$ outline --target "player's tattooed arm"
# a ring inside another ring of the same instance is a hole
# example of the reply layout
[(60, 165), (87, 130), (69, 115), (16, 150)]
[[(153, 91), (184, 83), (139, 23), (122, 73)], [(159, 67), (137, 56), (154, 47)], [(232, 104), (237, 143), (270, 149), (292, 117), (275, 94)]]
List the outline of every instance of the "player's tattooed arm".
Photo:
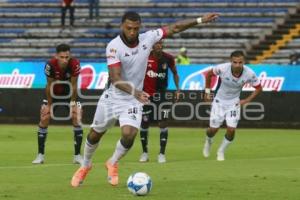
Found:
[(172, 36), (173, 34), (181, 32), (198, 24), (203, 23), (207, 23), (215, 21), (219, 16), (219, 14), (215, 13), (208, 13), (201, 17), (194, 19), (189, 19), (178, 21), (166, 27), (164, 27), (164, 29), (166, 32), (167, 37)]
[(138, 100), (142, 103), (148, 103), (148, 101), (149, 95), (145, 92), (136, 90), (133, 85), (126, 81), (122, 80), (121, 73), (121, 67), (109, 67), (109, 77), (112, 84), (117, 88), (127, 93), (132, 95)]

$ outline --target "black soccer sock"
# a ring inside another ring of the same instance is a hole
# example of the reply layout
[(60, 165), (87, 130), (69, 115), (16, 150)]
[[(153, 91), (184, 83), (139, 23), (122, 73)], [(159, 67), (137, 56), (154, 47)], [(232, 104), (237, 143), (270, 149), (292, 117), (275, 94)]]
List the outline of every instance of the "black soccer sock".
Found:
[(165, 150), (168, 138), (168, 128), (161, 128), (160, 131), (160, 152), (161, 154), (165, 154)]
[(44, 154), (45, 152), (45, 144), (47, 136), (47, 128), (45, 128), (39, 127), (37, 135), (38, 137), (38, 153), (40, 154)]
[(143, 129), (141, 128), (140, 132), (140, 136), (142, 147), (144, 153), (147, 153), (148, 151), (148, 146), (147, 148), (148, 142), (148, 129)]
[(74, 155), (76, 155), (80, 154), (81, 145), (82, 143), (83, 131), (81, 126), (75, 126), (73, 127), (74, 135), (74, 148), (75, 152)]

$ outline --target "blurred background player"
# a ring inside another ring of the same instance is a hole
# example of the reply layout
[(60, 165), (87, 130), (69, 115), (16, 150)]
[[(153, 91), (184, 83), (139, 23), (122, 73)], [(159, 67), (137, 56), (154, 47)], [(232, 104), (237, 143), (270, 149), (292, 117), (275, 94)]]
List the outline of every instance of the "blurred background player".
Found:
[(299, 53), (298, 55), (295, 51), (294, 53), (290, 55), (289, 59), (290, 59), (289, 65), (300, 65), (299, 56), (300, 58)]
[(177, 89), (175, 97), (179, 92), (179, 78), (175, 64), (175, 60), (173, 56), (163, 51), (163, 42), (162, 40), (154, 45), (149, 57), (148, 62), (144, 84), (144, 91), (150, 95), (150, 100), (151, 104), (147, 104), (143, 106), (143, 113), (140, 134), (141, 141), (143, 152), (140, 158), (139, 162), (146, 162), (149, 160), (147, 147), (148, 143), (148, 129), (151, 121), (158, 121), (158, 125), (160, 129), (160, 152), (158, 156), (158, 162), (162, 163), (166, 162), (165, 152), (168, 136), (167, 120), (169, 115), (170, 109), (170, 105), (166, 105), (160, 108), (159, 105), (167, 101), (165, 95), (167, 89), (168, 83), (168, 69), (170, 69), (173, 74), (174, 80)]
[(70, 26), (73, 27), (74, 25), (74, 18), (75, 8), (74, 4), (75, 0), (61, 0), (61, 25), (63, 29), (65, 26), (65, 19), (67, 10), (69, 10), (70, 22)]
[(181, 47), (183, 48), (180, 48), (180, 52), (178, 56), (176, 58), (176, 64), (183, 65), (189, 65), (190, 63), (190, 59), (187, 54), (187, 49), (185, 47)]
[[(224, 120), (226, 120), (227, 130), (224, 138), (217, 152), (217, 161), (225, 161), (224, 153), (229, 144), (233, 141), (235, 134), (235, 130), (238, 124), (240, 117), (240, 107), (245, 104), (251, 102), (262, 90), (260, 82), (253, 70), (245, 65), (245, 57), (243, 51), (233, 51), (231, 54), (229, 63), (219, 64), (212, 68), (207, 74), (206, 79), (205, 100), (210, 100), (211, 96), (210, 91), (211, 81), (212, 75), (219, 76), (218, 84), (215, 97), (212, 104), (209, 127), (206, 132), (206, 138), (203, 150), (204, 157), (209, 157), (210, 153), (210, 149), (213, 141), (213, 138), (222, 124)], [(240, 94), (245, 84), (249, 84), (256, 89), (247, 98), (240, 100)]]
[[(50, 60), (46, 64), (45, 69), (45, 74), (47, 78), (46, 93), (47, 100), (42, 101), (45, 103), (41, 106), (40, 119), (38, 133), (38, 154), (35, 160), (32, 161), (33, 164), (40, 164), (44, 162), (45, 148), (45, 144), (47, 136), (47, 131), (51, 116), (51, 112), (56, 110), (57, 107), (55, 103), (63, 105), (69, 109), (71, 109), (71, 113), (74, 133), (74, 147), (75, 151), (74, 154), (73, 163), (78, 163), (79, 165), (82, 161), (82, 158), (80, 154), (80, 150), (82, 141), (83, 131), (80, 122), (82, 113), (80, 103), (76, 102), (77, 96), (77, 86), (78, 78), (80, 71), (80, 63), (78, 59), (71, 57), (70, 50), (70, 46), (66, 44), (61, 44), (56, 47), (56, 53), (55, 57)], [(57, 81), (63, 81), (66, 83), (54, 83)]]
[(81, 185), (92, 167), (92, 157), (99, 144), (100, 140), (107, 130), (119, 120), (121, 131), (121, 136), (116, 145), (114, 153), (107, 161), (105, 165), (107, 170), (107, 177), (108, 183), (115, 187), (119, 183), (118, 168), (118, 163), (121, 158), (125, 156), (132, 146), (141, 123), (142, 115), (142, 105), (149, 102), (149, 94), (143, 91), (143, 86), (148, 58), (154, 44), (164, 38), (183, 31), (198, 24), (211, 22), (217, 19), (219, 15), (215, 13), (210, 13), (195, 19), (186, 19), (155, 30), (150, 30), (142, 34), (139, 33), (141, 26), (141, 19), (139, 14), (135, 12), (129, 11), (124, 14), (121, 21), (121, 31), (120, 35), (110, 41), (106, 48), (107, 65), (108, 65), (110, 85), (104, 92), (98, 102), (92, 125), (85, 144), (83, 165), (75, 172), (70, 183), (73, 187), (77, 187)]
[(95, 11), (95, 16), (98, 21), (99, 15), (99, 1), (101, 0), (89, 0), (89, 19), (92, 20), (94, 16), (94, 9)]

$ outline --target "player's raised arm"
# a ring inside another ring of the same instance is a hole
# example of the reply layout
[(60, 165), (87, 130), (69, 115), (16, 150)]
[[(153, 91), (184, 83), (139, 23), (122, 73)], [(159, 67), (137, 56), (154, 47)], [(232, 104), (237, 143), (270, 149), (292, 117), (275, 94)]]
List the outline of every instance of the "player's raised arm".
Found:
[(189, 19), (178, 21), (173, 24), (171, 24), (168, 26), (164, 27), (164, 31), (166, 32), (166, 36), (168, 37), (173, 35), (173, 34), (181, 32), (187, 29), (197, 25), (197, 24), (213, 22), (214, 21), (219, 17), (219, 14), (217, 13), (207, 13), (209, 14), (205, 14), (204, 16), (193, 19)]

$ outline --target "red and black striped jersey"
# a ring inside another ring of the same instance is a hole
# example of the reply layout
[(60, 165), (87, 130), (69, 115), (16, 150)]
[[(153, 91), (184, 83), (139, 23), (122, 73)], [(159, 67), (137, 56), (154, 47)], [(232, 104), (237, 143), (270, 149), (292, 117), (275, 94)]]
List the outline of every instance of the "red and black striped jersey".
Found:
[[(56, 58), (51, 58), (46, 64), (44, 70), (46, 76), (53, 79), (63, 81), (70, 81), (71, 77), (78, 77), (80, 73), (80, 64), (79, 60), (75, 58), (71, 58), (66, 68), (64, 69), (63, 69), (59, 66), (58, 61)], [(54, 89), (54, 93), (58, 95), (63, 94), (64, 94), (69, 91), (70, 88), (69, 88), (68, 84), (55, 84)]]
[(162, 56), (159, 58), (155, 57), (152, 52), (149, 57), (148, 60), (147, 68), (145, 77), (144, 82), (144, 87), (143, 91), (147, 92), (152, 97), (154, 93), (159, 92), (163, 92), (167, 89), (168, 83), (168, 70), (169, 68), (176, 72), (175, 61), (174, 57), (168, 53), (162, 52)]

